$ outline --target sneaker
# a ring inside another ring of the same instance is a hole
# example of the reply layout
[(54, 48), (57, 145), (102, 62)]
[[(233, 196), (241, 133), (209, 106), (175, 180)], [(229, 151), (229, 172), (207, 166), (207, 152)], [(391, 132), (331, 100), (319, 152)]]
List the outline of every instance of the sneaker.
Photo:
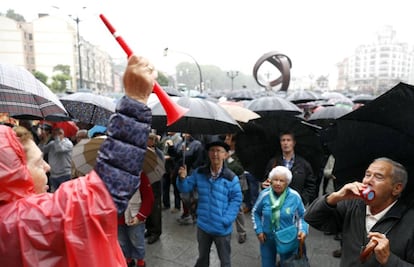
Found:
[(193, 223), (193, 221), (190, 215), (186, 215), (188, 216), (178, 218), (177, 221), (180, 225), (189, 225)]
[(134, 267), (135, 265), (135, 261), (133, 260), (129, 261), (131, 262), (127, 262), (127, 267)]
[(340, 258), (342, 254), (341, 249), (338, 249), (332, 252), (333, 257), (338, 258)]
[(176, 208), (172, 208), (171, 211), (172, 215), (173, 214), (180, 212), (180, 210)]
[(146, 265), (145, 261), (143, 260), (137, 260), (136, 266), (139, 267), (145, 267)]
[(246, 242), (246, 238), (247, 238), (246, 234), (240, 234), (238, 237), (238, 243), (240, 243), (241, 244)]

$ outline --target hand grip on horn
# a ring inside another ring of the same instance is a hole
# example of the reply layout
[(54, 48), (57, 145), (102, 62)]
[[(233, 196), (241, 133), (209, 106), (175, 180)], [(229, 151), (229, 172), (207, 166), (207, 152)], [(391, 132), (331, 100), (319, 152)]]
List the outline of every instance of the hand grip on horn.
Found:
[[(156, 81), (154, 85), (153, 91), (159, 99), (167, 115), (167, 126), (169, 126), (175, 122), (183, 116), (188, 110), (188, 109), (180, 106), (171, 100), (171, 99), (168, 95), (161, 87)], [(105, 16), (101, 13), (99, 16), (105, 25), (121, 47), (127, 55), (128, 59), (133, 53), (132, 49), (126, 44), (126, 43), (122, 37), (117, 34), (115, 29)]]

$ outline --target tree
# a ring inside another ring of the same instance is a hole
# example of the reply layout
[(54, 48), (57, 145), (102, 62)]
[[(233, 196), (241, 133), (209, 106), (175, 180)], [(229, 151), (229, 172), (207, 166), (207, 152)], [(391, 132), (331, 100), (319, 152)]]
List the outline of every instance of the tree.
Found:
[(66, 88), (68, 83), (69, 82), (66, 82), (71, 80), (70, 71), (70, 66), (68, 65), (64, 65), (61, 64), (54, 66), (53, 71), (58, 73), (52, 77), (52, 82), (50, 85), (51, 90), (56, 93), (63, 92), (69, 88)]
[(64, 65), (60, 64), (55, 66), (54, 65), (53, 71), (60, 71), (62, 74), (70, 76), (70, 66), (68, 65)]
[[(8, 9), (5, 15), (6, 17), (14, 20), (18, 22), (25, 22), (25, 18), (21, 15), (17, 13), (12, 9)], [(1, 12), (0, 15), (3, 15)]]
[(37, 79), (46, 85), (47, 85), (48, 77), (48, 76), (43, 73), (39, 71), (34, 71), (33, 75), (37, 78), (35, 79)]
[(165, 76), (165, 74), (160, 71), (158, 71), (158, 75), (157, 82), (162, 86), (168, 86), (168, 78), (169, 77)]

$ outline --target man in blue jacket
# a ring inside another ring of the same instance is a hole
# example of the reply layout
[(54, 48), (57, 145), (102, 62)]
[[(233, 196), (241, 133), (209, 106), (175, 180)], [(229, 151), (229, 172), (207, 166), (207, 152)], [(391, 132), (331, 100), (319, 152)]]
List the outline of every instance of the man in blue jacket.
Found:
[(189, 192), (197, 188), (199, 196), (197, 211), (197, 225), (198, 227), (197, 236), (199, 256), (195, 266), (209, 266), (210, 249), (213, 242), (215, 243), (220, 261), (222, 266), (228, 267), (232, 265), (230, 259), (231, 251), (231, 239), (232, 225), (236, 218), (242, 201), (242, 196), (239, 179), (231, 170), (224, 165), (224, 160), (228, 157), (229, 146), (220, 140), (207, 143), (206, 148), (208, 152), (209, 163), (205, 166), (197, 168), (191, 175), (187, 177), (187, 169), (185, 165), (180, 167), (178, 171), (177, 187), (180, 192)]

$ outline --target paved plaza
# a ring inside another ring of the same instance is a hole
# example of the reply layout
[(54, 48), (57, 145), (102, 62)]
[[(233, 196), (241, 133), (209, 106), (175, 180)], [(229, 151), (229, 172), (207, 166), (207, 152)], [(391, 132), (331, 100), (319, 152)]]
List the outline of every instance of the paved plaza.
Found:
[[(196, 225), (180, 225), (175, 221), (179, 217), (179, 213), (171, 213), (170, 210), (164, 210), (162, 214), (163, 224), (163, 232), (159, 241), (150, 245), (146, 244), (146, 259), (147, 267), (190, 267), (194, 266), (198, 254), (196, 236)], [(308, 258), (312, 267), (335, 267), (339, 266), (339, 259), (332, 257), (332, 251), (339, 248), (339, 242), (334, 240), (332, 235), (324, 235), (323, 233), (311, 228), (310, 233), (306, 241)], [(236, 267), (243, 266), (255, 267), (261, 265), (260, 261), (259, 244), (252, 227), (251, 214), (245, 214), (247, 233), (247, 241), (243, 244), (237, 243), (237, 234), (234, 227), (232, 238), (232, 266)], [(220, 266), (214, 244), (212, 247), (210, 266), (214, 267)]]

